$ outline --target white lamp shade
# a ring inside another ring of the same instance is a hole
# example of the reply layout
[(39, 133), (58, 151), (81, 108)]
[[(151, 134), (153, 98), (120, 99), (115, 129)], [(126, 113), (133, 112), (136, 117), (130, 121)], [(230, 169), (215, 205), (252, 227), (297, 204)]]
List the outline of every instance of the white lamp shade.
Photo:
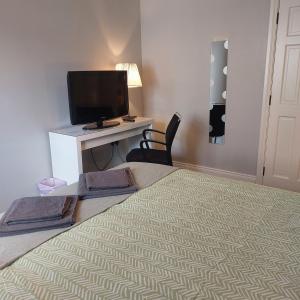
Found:
[(142, 83), (140, 75), (138, 69), (137, 65), (134, 63), (118, 63), (115, 68), (116, 70), (123, 71), (127, 71), (127, 79), (128, 87), (131, 88), (138, 87), (142, 87)]

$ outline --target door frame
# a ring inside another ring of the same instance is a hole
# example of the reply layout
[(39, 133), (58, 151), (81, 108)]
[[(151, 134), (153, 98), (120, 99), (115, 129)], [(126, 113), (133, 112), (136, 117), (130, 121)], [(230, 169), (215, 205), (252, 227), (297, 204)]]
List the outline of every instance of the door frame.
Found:
[(270, 7), (268, 35), (266, 59), (264, 82), (262, 107), (260, 127), (259, 143), (257, 165), (256, 183), (263, 184), (264, 167), (265, 161), (265, 157), (267, 142), (267, 135), (269, 119), (270, 109), (270, 99), (272, 91), (272, 86), (274, 67), (276, 45), (277, 31), (278, 24), (277, 23), (277, 16), (279, 12), (280, 0), (271, 0)]

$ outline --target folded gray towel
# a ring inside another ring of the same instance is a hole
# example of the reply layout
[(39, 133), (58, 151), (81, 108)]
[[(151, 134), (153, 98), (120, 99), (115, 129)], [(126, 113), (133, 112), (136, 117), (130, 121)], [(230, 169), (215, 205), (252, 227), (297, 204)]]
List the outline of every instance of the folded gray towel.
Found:
[(67, 196), (69, 204), (69, 209), (65, 212), (63, 217), (59, 219), (49, 220), (42, 220), (34, 222), (21, 224), (8, 224), (5, 222), (6, 216), (6, 212), (3, 217), (0, 221), (0, 237), (3, 236), (22, 234), (37, 231), (48, 230), (58, 228), (68, 227), (74, 224), (75, 222), (76, 207), (78, 199), (78, 195), (74, 196)]
[(128, 187), (132, 185), (131, 178), (131, 171), (129, 167), (121, 169), (104, 171), (86, 173), (86, 185), (89, 190), (101, 189), (124, 188)]
[(45, 197), (27, 197), (15, 200), (10, 207), (7, 212), (5, 217), (4, 222), (10, 225), (15, 224), (24, 224), (28, 223), (44, 221), (49, 220), (56, 220), (61, 219), (69, 208), (70, 204), (70, 199), (65, 196), (47, 196)]
[(130, 185), (127, 187), (122, 188), (100, 189), (89, 190), (86, 185), (86, 174), (80, 174), (79, 178), (78, 191), (79, 198), (82, 200), (86, 199), (103, 197), (107, 197), (117, 195), (128, 194), (136, 192), (138, 189), (137, 187), (132, 173), (129, 168), (130, 171), (128, 172), (130, 180)]

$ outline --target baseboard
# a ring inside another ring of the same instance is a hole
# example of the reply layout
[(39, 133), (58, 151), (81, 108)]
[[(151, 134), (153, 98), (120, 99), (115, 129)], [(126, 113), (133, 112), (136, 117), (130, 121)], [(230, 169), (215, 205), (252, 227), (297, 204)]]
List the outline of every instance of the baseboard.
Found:
[(251, 182), (256, 182), (256, 176), (252, 175), (234, 172), (225, 170), (212, 168), (204, 166), (187, 163), (182, 162), (174, 161), (174, 166), (176, 167), (188, 169), (201, 172), (208, 174), (225, 177), (233, 179), (241, 180)]

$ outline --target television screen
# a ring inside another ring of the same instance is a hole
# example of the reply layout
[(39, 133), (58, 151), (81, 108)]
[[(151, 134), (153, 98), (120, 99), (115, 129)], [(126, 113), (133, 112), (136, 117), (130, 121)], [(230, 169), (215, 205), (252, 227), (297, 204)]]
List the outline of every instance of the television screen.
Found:
[(128, 114), (128, 96), (127, 75), (127, 71), (69, 71), (67, 77), (70, 113), (71, 123), (74, 125), (95, 122), (99, 121), (99, 119), (109, 119), (123, 116)]

